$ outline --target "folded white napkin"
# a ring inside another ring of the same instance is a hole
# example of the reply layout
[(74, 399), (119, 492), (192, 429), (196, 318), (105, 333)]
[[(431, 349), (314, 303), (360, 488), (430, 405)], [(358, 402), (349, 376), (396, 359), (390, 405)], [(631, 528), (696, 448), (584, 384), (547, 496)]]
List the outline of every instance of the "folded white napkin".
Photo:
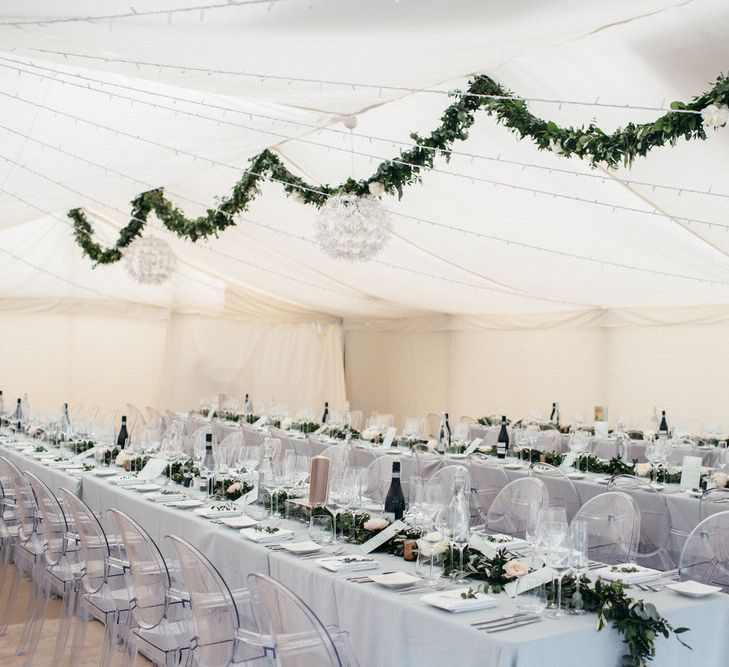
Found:
[(275, 542), (291, 538), (294, 535), (293, 531), (285, 529), (280, 529), (273, 533), (269, 533), (264, 531), (258, 531), (253, 528), (246, 528), (239, 531), (245, 538), (258, 543), (264, 543)]
[(376, 569), (380, 567), (379, 562), (372, 558), (360, 556), (343, 556), (339, 557), (317, 559), (317, 563), (326, 569), (334, 572), (353, 571)]
[(497, 602), (496, 598), (482, 593), (477, 593), (475, 598), (465, 599), (461, 597), (461, 593), (466, 593), (468, 589), (464, 587), (448, 591), (431, 593), (422, 596), (421, 600), (433, 606), (455, 613), (478, 610), (496, 606)]
[(625, 564), (608, 566), (592, 571), (594, 575), (610, 581), (621, 581), (625, 583), (639, 583), (652, 580), (661, 577), (661, 571), (629, 563)]

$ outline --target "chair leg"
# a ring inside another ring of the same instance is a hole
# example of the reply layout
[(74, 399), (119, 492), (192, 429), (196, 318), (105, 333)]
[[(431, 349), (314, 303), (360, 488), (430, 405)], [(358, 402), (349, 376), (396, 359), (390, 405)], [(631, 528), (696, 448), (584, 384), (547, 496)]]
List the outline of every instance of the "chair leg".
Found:
[(68, 667), (76, 667), (80, 662), (81, 654), (83, 649), (87, 624), (93, 620), (83, 607), (82, 600), (82, 595), (80, 592), (76, 606), (77, 612), (74, 621), (75, 625), (72, 640), (72, 645), (68, 663)]
[(119, 616), (118, 612), (106, 613), (105, 624), (105, 628), (104, 641), (100, 663), (100, 667), (110, 667), (116, 639), (116, 628)]
[(64, 589), (62, 605), (62, 612), (59, 624), (57, 636), (56, 645), (52, 662), (53, 665), (60, 665), (68, 642), (69, 633), (73, 620), (76, 608), (78, 593), (75, 585), (75, 581), (71, 580), (64, 583)]
[(135, 667), (138, 652), (136, 639), (133, 630), (129, 632), (124, 649), (122, 667)]
[(17, 598), (20, 578), (21, 574), (19, 569), (16, 564), (12, 570), (9, 594), (0, 610), (0, 636), (7, 634), (7, 631), (11, 612), (15, 607), (14, 602)]
[[(44, 558), (42, 554), (35, 555), (34, 564), (32, 575), (33, 590), (29, 600), (29, 613), (22, 632), (20, 640), (15, 652), (17, 656), (26, 654), (30, 641), (38, 636), (39, 623), (42, 627), (46, 605), (44, 602), (46, 591), (46, 583), (50, 586), (49, 578), (46, 575)], [(47, 594), (50, 596), (50, 589)], [(25, 660), (24, 665), (28, 662)]]
[(35, 619), (28, 638), (29, 642), (23, 648), (27, 654), (22, 667), (30, 667), (34, 662), (36, 650), (43, 635), (43, 629), (47, 615), (48, 605), (49, 600), (52, 594), (52, 578), (50, 574), (44, 573), (43, 584), (40, 588), (40, 597), (34, 610)]

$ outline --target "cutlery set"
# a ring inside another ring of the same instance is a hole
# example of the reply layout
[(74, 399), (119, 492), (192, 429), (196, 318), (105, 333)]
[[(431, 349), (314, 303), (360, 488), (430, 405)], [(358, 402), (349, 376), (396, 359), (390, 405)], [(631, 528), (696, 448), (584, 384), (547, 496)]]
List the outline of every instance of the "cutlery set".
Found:
[(471, 623), (471, 626), (478, 630), (482, 630), (491, 633), (503, 631), (539, 622), (543, 619), (533, 613), (521, 612), (486, 620)]

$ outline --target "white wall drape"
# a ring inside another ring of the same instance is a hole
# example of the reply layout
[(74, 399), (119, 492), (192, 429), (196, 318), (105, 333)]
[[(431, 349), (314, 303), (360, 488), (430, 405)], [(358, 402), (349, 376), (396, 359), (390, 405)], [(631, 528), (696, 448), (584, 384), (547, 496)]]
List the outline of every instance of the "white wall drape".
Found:
[(499, 413), (518, 416), (540, 413), (545, 417), (552, 401), (560, 402), (565, 419), (591, 419), (594, 405), (607, 405), (611, 421), (647, 422), (655, 408), (668, 410), (675, 423), (701, 422), (705, 430), (721, 430), (729, 426), (729, 323), (720, 319), (698, 323), (700, 313), (686, 309), (683, 324), (661, 324), (666, 312), (644, 312), (641, 326), (629, 321), (639, 315), (619, 317), (617, 313), (603, 314), (601, 327), (593, 322), (536, 328), (533, 323), (518, 329), (513, 319), (507, 325), (479, 326), (453, 325), (447, 317), (440, 324), (406, 321), (385, 330), (385, 325), (348, 323), (346, 338), (347, 387), (351, 402), (366, 411), (378, 410), (396, 413), (399, 424), (404, 416), (449, 410), (454, 416)]

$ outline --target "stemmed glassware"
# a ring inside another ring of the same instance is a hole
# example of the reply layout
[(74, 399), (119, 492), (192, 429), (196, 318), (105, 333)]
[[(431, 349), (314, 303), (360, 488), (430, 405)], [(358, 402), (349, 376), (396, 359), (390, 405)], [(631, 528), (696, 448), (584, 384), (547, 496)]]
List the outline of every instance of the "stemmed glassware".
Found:
[(342, 541), (337, 532), (337, 518), (346, 508), (348, 500), (344, 483), (344, 479), (345, 473), (341, 470), (334, 468), (331, 472), (329, 479), (329, 484), (325, 506), (332, 516), (333, 522), (334, 542)]
[(576, 589), (572, 599), (573, 603), (573, 608), (570, 613), (574, 615), (581, 615), (585, 613), (582, 597), (580, 591), (580, 578), (588, 570), (588, 547), (587, 524), (584, 520), (573, 520), (570, 529), (570, 549), (569, 566), (575, 578)]
[(570, 536), (566, 523), (558, 522), (547, 522), (544, 533), (547, 547), (547, 565), (556, 573), (558, 585), (557, 590), (557, 601), (556, 608), (550, 613), (550, 617), (560, 619), (567, 615), (562, 609), (562, 580), (570, 566)]

